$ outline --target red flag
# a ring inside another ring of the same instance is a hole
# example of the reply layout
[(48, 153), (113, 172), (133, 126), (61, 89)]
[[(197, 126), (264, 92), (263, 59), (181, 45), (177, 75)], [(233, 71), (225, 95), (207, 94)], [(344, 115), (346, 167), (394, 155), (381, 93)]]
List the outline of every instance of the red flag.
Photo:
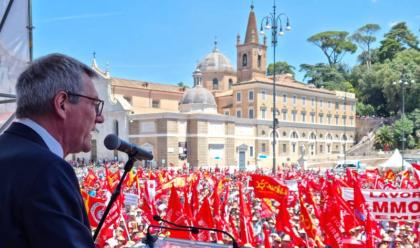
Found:
[(300, 210), (300, 224), (301, 228), (305, 230), (305, 231), (309, 237), (315, 240), (317, 239), (316, 227), (314, 226), (313, 221), (307, 209), (304, 204), (303, 197), (303, 188), (299, 183), (299, 188), (298, 186), (300, 197), (299, 196)]
[[(166, 218), (170, 221), (180, 225), (186, 225), (186, 219), (182, 211), (181, 212), (182, 207), (180, 199), (176, 190), (174, 186), (172, 186), (171, 189), (171, 193), (168, 201), (168, 205), (166, 214)], [(176, 238), (187, 239), (190, 237), (189, 232), (183, 231), (171, 231), (170, 233), (170, 237)]]
[(267, 198), (274, 199), (280, 202), (281, 202), (283, 198), (288, 196), (289, 192), (288, 187), (281, 184), (281, 183), (274, 178), (273, 177), (255, 174), (250, 175), (251, 179), (250, 184), (254, 189), (255, 196), (259, 198)]
[(130, 188), (134, 185), (135, 182), (137, 182), (137, 174), (132, 170), (130, 170), (127, 174), (127, 175), (124, 181), (123, 187)]
[(85, 201), (86, 210), (88, 214), (88, 217), (90, 225), (95, 228), (97, 227), (104, 212), (106, 207), (106, 200), (104, 199), (99, 198), (90, 196), (86, 193), (82, 193), (82, 195)]
[(261, 209), (262, 207), (261, 214), (261, 218), (269, 218), (273, 216), (274, 212), (274, 208), (271, 203), (271, 200), (269, 199), (263, 199), (261, 202)]
[(416, 163), (412, 163), (413, 168), (414, 176), (415, 177), (417, 181), (417, 185), (419, 185), (420, 187), (420, 165)]
[(386, 172), (385, 177), (385, 179), (393, 181), (394, 179), (395, 181), (396, 176), (394, 172), (390, 169)]
[(290, 216), (287, 210), (287, 203), (285, 198), (281, 203), (279, 207), (279, 212), (276, 219), (276, 223), (275, 227), (277, 231), (281, 231), (289, 235), (295, 244), (299, 246), (301, 245), (305, 245), (305, 242), (298, 236), (296, 234), (290, 222)]
[(323, 208), (321, 218), (319, 221), (320, 225), (323, 230), (325, 236), (324, 243), (333, 247), (339, 247), (342, 242), (341, 229), (340, 231), (341, 225), (340, 210), (338, 204), (334, 195), (334, 191), (332, 183), (328, 182), (326, 185), (326, 190), (327, 194), (321, 194), (322, 197), (321, 202), (323, 202)]
[(117, 199), (112, 206), (104, 222), (103, 227), (100, 232), (98, 236), (98, 239), (101, 240), (106, 240), (109, 234), (107, 230), (109, 230), (111, 226), (118, 226), (118, 222), (121, 212), (122, 205), (120, 196)]
[(246, 244), (250, 244), (253, 245), (254, 243), (253, 234), (253, 230), (251, 226), (250, 228), (251, 218), (251, 213), (249, 208), (244, 200), (243, 195), (242, 184), (239, 184), (239, 208), (240, 212), (239, 217), (240, 238), (240, 243), (242, 246)]
[(236, 241), (240, 242), (240, 238), (238, 233), (238, 229), (237, 229), (233, 219), (232, 215), (229, 215), (230, 233), (232, 234)]
[(373, 227), (374, 223), (373, 222), (370, 218), (370, 215), (368, 214), (365, 231), (366, 233), (366, 248), (372, 248), (376, 247), (375, 245), (375, 241), (373, 235)]
[[(214, 228), (214, 223), (213, 216), (211, 212), (210, 205), (207, 197), (205, 197), (203, 201), (203, 203), (197, 215), (196, 222), (197, 222), (197, 226), (209, 228)], [(209, 231), (200, 231), (198, 235), (199, 239), (203, 241), (207, 241), (208, 242), (213, 240), (210, 240), (210, 235)]]
[(269, 236), (271, 232), (270, 231), (266, 225), (264, 223), (263, 227), (264, 241), (264, 248), (271, 248), (270, 242), (269, 240)]
[(106, 177), (108, 188), (108, 190), (113, 193), (120, 179), (120, 173), (118, 169), (114, 172), (112, 173), (106, 166), (105, 168), (106, 173)]
[(183, 210), (186, 217), (187, 223), (188, 225), (192, 225), (194, 222), (194, 218), (191, 210), (191, 206), (189, 202), (187, 189), (185, 188), (183, 192), (184, 192), (184, 201)]
[(96, 174), (91, 167), (90, 169), (89, 167), (88, 172), (84, 179), (83, 185), (85, 185), (87, 187), (93, 187), (96, 182), (98, 181), (98, 178)]
[(308, 184), (306, 188), (307, 189), (303, 189), (303, 193), (305, 194), (305, 199), (314, 209), (315, 218), (320, 219), (320, 215), (319, 205), (315, 203), (309, 184)]

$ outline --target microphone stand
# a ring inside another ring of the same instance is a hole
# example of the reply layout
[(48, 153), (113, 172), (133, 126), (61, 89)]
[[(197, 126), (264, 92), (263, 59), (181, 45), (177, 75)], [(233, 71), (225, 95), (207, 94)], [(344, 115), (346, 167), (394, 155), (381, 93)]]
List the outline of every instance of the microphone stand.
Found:
[(168, 224), (172, 225), (176, 227), (183, 228), (188, 230), (188, 229), (194, 234), (198, 234), (199, 230), (209, 231), (220, 232), (230, 237), (232, 241), (232, 246), (233, 248), (237, 248), (239, 247), (234, 237), (229, 233), (223, 230), (216, 229), (212, 228), (200, 227), (192, 226), (188, 226), (176, 224), (163, 219), (158, 215), (154, 215), (156, 216), (153, 216), (153, 219), (157, 221), (161, 221)]
[(99, 233), (108, 214), (113, 204), (116, 200), (120, 194), (122, 183), (123, 183), (127, 173), (131, 170), (136, 160), (133, 156), (129, 156), (129, 158), (124, 167), (124, 171), (122, 176), (119, 182), (111, 196), (110, 200), (104, 212), (96, 230), (93, 236), (93, 240), (95, 241)]
[(190, 230), (192, 234), (198, 234), (199, 232), (198, 228), (197, 228), (193, 226), (189, 226), (181, 225), (171, 222), (168, 221), (163, 219), (158, 215), (154, 215), (153, 218), (156, 221), (161, 221), (170, 225), (172, 225), (179, 228), (182, 228)]
[(187, 228), (174, 228), (170, 227), (153, 225), (149, 225), (147, 229), (146, 237), (141, 241), (149, 247), (152, 248), (154, 247), (154, 243), (156, 242), (158, 238), (156, 236), (152, 236), (150, 232), (150, 229), (151, 227), (163, 229), (181, 231), (188, 231), (194, 234), (198, 234), (198, 230), (197, 229), (197, 233), (194, 233), (193, 229)]

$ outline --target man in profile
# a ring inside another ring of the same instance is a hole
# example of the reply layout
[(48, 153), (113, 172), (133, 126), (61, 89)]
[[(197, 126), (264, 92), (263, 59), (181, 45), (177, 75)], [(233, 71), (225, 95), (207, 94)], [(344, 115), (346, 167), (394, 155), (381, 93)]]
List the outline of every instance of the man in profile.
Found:
[(0, 137), (0, 169), (1, 173), (0, 188), (0, 247), (75, 247), (79, 248), (88, 247), (94, 247), (92, 235), (77, 178), (73, 169), (64, 159), (69, 153), (87, 152), (91, 150), (91, 131), (95, 129), (96, 123), (103, 123), (104, 119), (102, 112), (104, 102), (100, 100), (92, 80), (97, 76), (95, 72), (87, 66), (72, 58), (59, 54), (52, 54), (33, 61), (29, 66), (19, 77), (16, 85), (17, 101), (16, 115), (17, 119)]

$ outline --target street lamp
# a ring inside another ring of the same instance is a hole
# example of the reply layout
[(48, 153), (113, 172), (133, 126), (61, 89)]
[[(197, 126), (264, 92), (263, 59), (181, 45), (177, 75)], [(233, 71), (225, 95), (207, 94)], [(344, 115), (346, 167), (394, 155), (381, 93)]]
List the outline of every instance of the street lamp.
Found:
[(346, 132), (348, 130), (346, 129), (347, 123), (347, 92), (344, 92), (345, 94), (343, 98), (344, 102), (344, 116), (343, 120), (344, 130), (344, 151), (343, 149), (344, 157), (344, 163), (346, 166), (346, 150), (347, 140), (348, 140)]
[[(401, 116), (400, 120), (404, 121), (405, 117), (405, 87), (410, 83), (414, 83), (414, 80), (409, 81), (406, 76), (404, 72), (404, 70), (401, 74), (400, 79), (398, 82), (393, 82), (393, 85), (397, 85), (397, 84), (401, 85), (402, 95), (402, 99)], [(404, 127), (401, 128), (402, 134), (402, 139), (401, 137), (402, 147), (401, 151), (402, 163), (402, 167), (404, 167), (404, 157), (405, 143), (406, 139), (405, 138)]]
[(277, 112), (276, 103), (276, 72), (275, 68), (276, 58), (276, 48), (278, 35), (280, 36), (284, 35), (283, 27), (281, 19), (282, 17), (286, 17), (286, 28), (285, 26), (286, 31), (290, 31), (291, 27), (289, 21), (289, 19), (285, 13), (276, 14), (276, 4), (274, 0), (273, 8), (273, 12), (263, 18), (261, 22), (260, 31), (260, 35), (265, 35), (264, 28), (269, 31), (271, 28), (271, 36), (273, 48), (273, 108), (273, 125), (272, 129), (273, 133), (273, 141), (272, 145), (273, 149), (273, 157), (272, 172), (274, 176), (276, 172), (276, 128), (278, 121), (276, 118), (276, 110)]

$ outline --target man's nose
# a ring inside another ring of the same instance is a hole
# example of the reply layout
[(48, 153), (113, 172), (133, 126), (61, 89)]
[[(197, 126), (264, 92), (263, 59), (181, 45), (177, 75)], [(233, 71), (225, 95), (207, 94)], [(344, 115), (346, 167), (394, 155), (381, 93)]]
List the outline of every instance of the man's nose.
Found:
[(103, 123), (104, 121), (104, 117), (102, 114), (98, 116), (96, 116), (95, 123)]

